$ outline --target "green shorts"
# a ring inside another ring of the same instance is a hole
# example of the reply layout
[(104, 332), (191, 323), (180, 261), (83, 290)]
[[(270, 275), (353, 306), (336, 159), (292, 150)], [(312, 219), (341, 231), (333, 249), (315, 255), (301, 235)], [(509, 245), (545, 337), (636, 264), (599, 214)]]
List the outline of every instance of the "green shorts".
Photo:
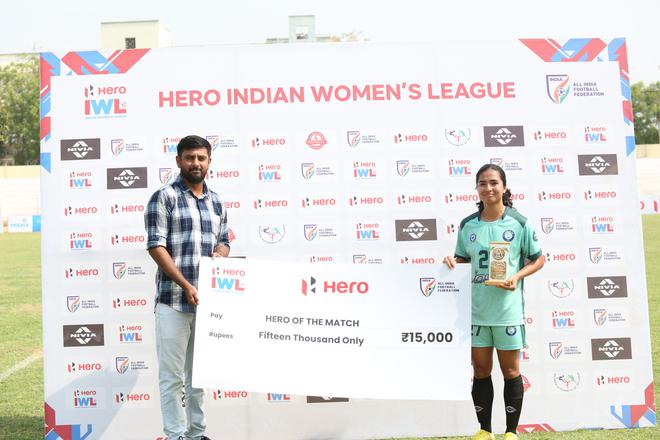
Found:
[(472, 347), (494, 347), (499, 350), (521, 350), (526, 344), (525, 325), (509, 326), (488, 326), (472, 325)]

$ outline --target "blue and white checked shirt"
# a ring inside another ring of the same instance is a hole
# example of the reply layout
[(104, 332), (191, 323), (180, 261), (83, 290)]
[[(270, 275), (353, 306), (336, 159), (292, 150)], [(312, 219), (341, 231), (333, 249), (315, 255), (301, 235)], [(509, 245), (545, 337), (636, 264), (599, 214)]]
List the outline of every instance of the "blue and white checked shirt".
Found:
[[(200, 256), (211, 256), (214, 248), (219, 244), (229, 247), (226, 211), (218, 195), (209, 189), (205, 182), (202, 195), (197, 199), (180, 176), (172, 184), (164, 186), (153, 194), (148, 203), (145, 215), (145, 226), (147, 234), (147, 250), (159, 246), (165, 247), (184, 277), (197, 288)], [(164, 303), (179, 311), (195, 313), (196, 307), (188, 303), (182, 288), (159, 269), (156, 275), (157, 296), (156, 302)]]

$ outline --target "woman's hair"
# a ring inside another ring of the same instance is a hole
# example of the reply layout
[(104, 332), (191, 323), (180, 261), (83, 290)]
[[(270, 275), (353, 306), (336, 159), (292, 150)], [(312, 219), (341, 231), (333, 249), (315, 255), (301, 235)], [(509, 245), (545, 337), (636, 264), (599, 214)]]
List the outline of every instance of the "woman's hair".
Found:
[[(479, 179), (480, 175), (484, 172), (490, 169), (497, 171), (499, 175), (504, 187), (507, 188), (503, 194), (502, 199), (504, 206), (513, 207), (512, 196), (511, 192), (507, 186), (506, 175), (504, 171), (500, 166), (493, 164), (484, 164), (478, 171), (476, 175), (476, 184), (478, 187)], [(479, 212), (483, 211), (484, 205), (482, 201), (478, 201), (477, 205)]]

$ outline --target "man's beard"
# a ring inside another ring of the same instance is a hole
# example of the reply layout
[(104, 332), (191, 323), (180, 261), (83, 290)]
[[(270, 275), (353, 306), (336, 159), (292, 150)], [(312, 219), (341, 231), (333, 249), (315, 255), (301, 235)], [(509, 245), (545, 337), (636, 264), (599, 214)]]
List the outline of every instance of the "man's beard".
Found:
[(181, 174), (184, 179), (190, 183), (194, 184), (198, 184), (204, 181), (205, 175), (205, 173), (194, 174), (193, 172), (185, 171), (181, 170)]

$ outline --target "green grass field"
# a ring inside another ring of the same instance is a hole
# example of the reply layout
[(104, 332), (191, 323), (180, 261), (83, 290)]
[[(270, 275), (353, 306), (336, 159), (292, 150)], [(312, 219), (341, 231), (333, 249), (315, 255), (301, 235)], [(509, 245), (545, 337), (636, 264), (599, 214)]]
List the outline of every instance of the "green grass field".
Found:
[[(37, 355), (38, 359), (0, 382), (0, 440), (32, 440), (43, 438), (43, 363), (40, 358), (42, 337), (41, 322), (40, 240), (40, 234), (0, 234), (0, 336), (0, 378), (14, 365), (31, 356)], [(646, 429), (526, 434), (520, 437), (529, 440), (549, 440), (634, 439), (652, 440), (660, 438), (660, 427)], [(654, 376), (656, 383), (660, 383), (660, 272), (651, 271), (652, 265), (647, 263), (647, 275), (653, 356)], [(660, 259), (660, 215), (643, 217), (646, 261), (657, 263)], [(655, 397), (657, 403), (660, 386), (655, 387)], [(460, 437), (451, 437), (456, 440)]]

